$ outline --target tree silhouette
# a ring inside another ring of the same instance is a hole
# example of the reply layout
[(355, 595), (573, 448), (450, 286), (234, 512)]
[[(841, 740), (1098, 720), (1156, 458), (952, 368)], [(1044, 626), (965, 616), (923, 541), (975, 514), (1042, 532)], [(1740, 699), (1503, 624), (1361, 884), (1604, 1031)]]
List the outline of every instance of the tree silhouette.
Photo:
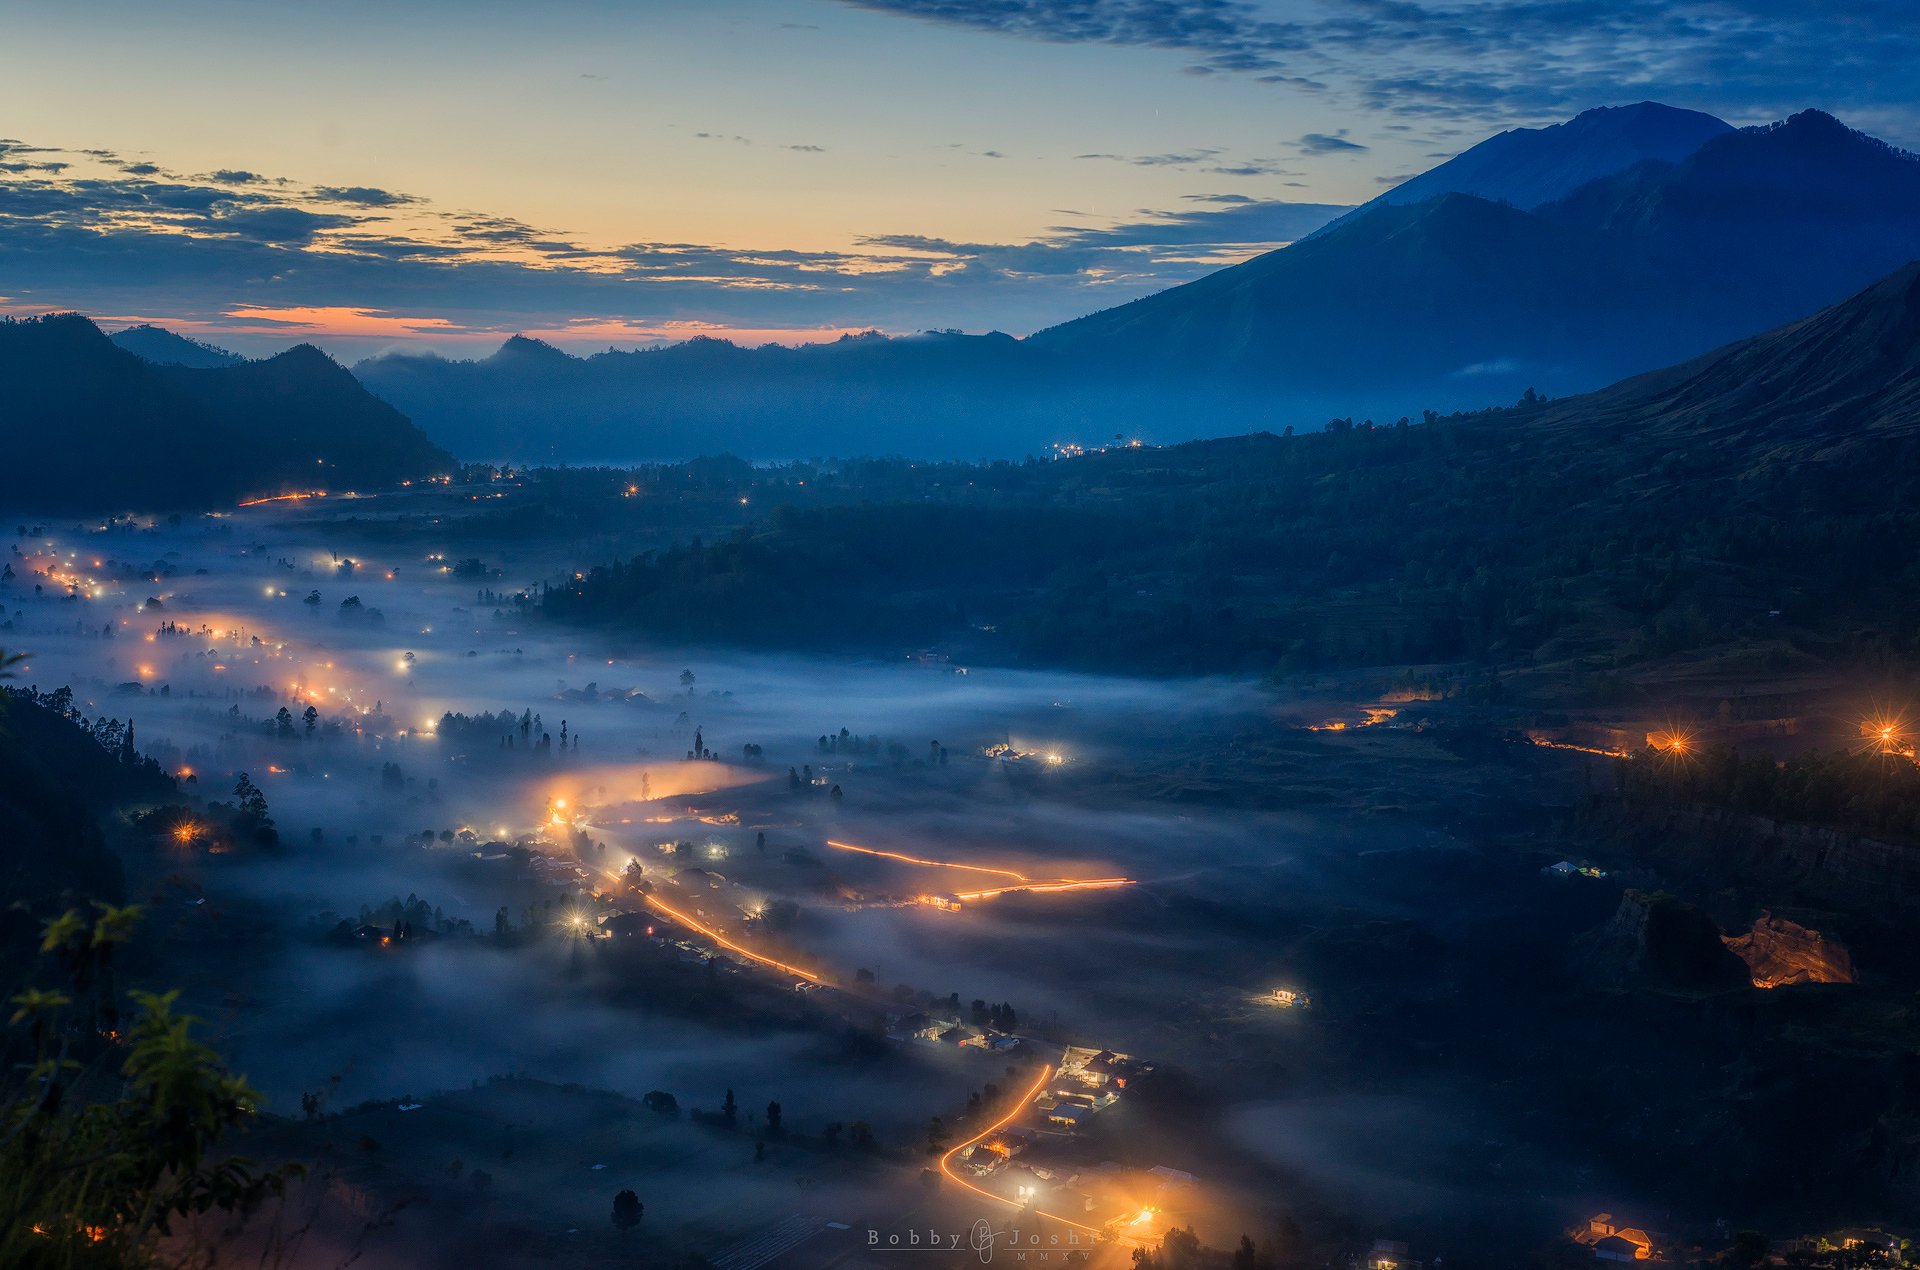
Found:
[(632, 1189), (623, 1189), (617, 1193), (613, 1200), (611, 1216), (611, 1221), (615, 1228), (623, 1232), (629, 1231), (641, 1223), (645, 1207)]

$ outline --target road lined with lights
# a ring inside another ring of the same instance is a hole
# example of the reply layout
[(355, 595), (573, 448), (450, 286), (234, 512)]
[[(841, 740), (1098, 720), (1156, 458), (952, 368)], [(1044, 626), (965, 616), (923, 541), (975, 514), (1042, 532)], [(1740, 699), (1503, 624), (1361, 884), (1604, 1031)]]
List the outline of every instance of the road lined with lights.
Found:
[(1089, 879), (1065, 878), (1037, 881), (1026, 875), (1013, 870), (912, 856), (902, 853), (860, 846), (836, 840), (827, 840), (827, 845), (838, 849), (917, 865), (969, 871), (1014, 879), (1012, 885), (956, 893), (953, 898), (963, 901), (989, 899), (1011, 893), (1053, 893), (1078, 890), (1107, 889), (1136, 884), (1133, 879), (1122, 877)]
[(1053, 882), (1024, 884), (972, 892), (956, 893), (955, 898), (962, 901), (989, 899), (1012, 893), (1054, 893), (1081, 890), (1111, 889), (1137, 884), (1134, 879), (1121, 877), (1098, 879), (1065, 879)]
[(896, 852), (865, 847), (835, 840), (827, 840), (826, 845), (842, 850), (918, 865), (964, 870), (1008, 877), (1020, 882), (1031, 881), (1026, 875), (1011, 870), (917, 857)]
[(711, 927), (669, 905), (650, 892), (643, 892), (639, 894), (644, 903), (684, 926), (701, 934), (727, 950), (756, 962), (799, 977), (815, 984), (825, 984), (829, 981), (815, 972), (792, 965), (750, 950), (730, 940)]
[[(1043, 1066), (1035, 1082), (1005, 1115), (980, 1132), (951, 1148), (941, 1156), (937, 1167), (944, 1177), (971, 1192), (1019, 1210), (1023, 1205), (972, 1183), (957, 1174), (950, 1165), (957, 1155), (1005, 1128), (1021, 1116), (1044, 1089), (1055, 1068), (1050, 1063)], [(1058, 1214), (1048, 1213), (1036, 1207), (1034, 1211), (1037, 1216), (1060, 1222), (1077, 1230), (1099, 1237), (1104, 1233), (1100, 1228), (1089, 1226)]]

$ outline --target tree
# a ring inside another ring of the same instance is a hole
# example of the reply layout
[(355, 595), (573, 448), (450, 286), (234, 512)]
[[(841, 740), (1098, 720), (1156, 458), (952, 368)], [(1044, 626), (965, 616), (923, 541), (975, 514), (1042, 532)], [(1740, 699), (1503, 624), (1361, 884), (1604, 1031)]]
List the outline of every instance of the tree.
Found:
[(275, 717), (276, 733), (281, 740), (293, 739), (295, 733), (293, 717), (289, 709), (283, 706), (277, 712)]
[(692, 695), (697, 676), (689, 669), (683, 669), (679, 676), (679, 683), (688, 690), (688, 695)]
[(730, 1127), (737, 1123), (738, 1110), (734, 1092), (731, 1088), (727, 1088), (720, 1113)]
[(949, 1141), (949, 1133), (941, 1117), (935, 1115), (928, 1123), (926, 1135), (927, 1154), (934, 1155), (944, 1153)]
[[(93, 916), (73, 908), (45, 925), (40, 952), (63, 960), (73, 993), (32, 987), (13, 995), (8, 1044), (28, 1060), (9, 1070), (0, 1092), (0, 1196), (0, 1265), (139, 1266), (155, 1261), (175, 1219), (215, 1210), (242, 1221), (285, 1192), (287, 1182), (301, 1173), (296, 1165), (261, 1173), (242, 1157), (208, 1160), (223, 1133), (252, 1119), (260, 1098), (212, 1049), (192, 1036), (193, 1019), (173, 1013), (176, 994), (132, 993), (139, 1012), (121, 1050), (97, 1045), (104, 996), (110, 1009), (112, 951), (130, 937), (139, 910), (96, 905)], [(124, 1052), (116, 1083), (105, 1070), (111, 1058)]]
[(302, 714), (306, 736), (311, 739), (316, 729), (319, 718), (319, 713), (316, 707), (309, 704)]
[(263, 793), (245, 772), (239, 774), (234, 791), (237, 803), (236, 827), (247, 832), (258, 846), (275, 846), (278, 841), (276, 828)]
[(777, 1136), (781, 1133), (782, 1111), (781, 1104), (777, 1101), (770, 1101), (766, 1110), (766, 1126), (769, 1136)]
[(613, 1226), (624, 1233), (639, 1225), (643, 1216), (644, 1206), (632, 1189), (623, 1189), (617, 1193), (613, 1200), (611, 1219)]

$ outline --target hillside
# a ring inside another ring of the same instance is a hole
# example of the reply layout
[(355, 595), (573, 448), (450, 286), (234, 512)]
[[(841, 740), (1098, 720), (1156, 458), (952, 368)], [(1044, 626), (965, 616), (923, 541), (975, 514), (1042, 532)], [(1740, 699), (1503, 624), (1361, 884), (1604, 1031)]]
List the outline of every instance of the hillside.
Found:
[(214, 368), (236, 365), (246, 360), (239, 355), (213, 345), (185, 337), (155, 325), (141, 324), (115, 332), (110, 338), (115, 345), (153, 364), (183, 366), (197, 368)]
[(0, 472), (0, 502), (22, 511), (123, 506), (159, 510), (199, 506), (285, 489), (385, 483), (442, 469), (451, 461), (400, 414), (369, 395), (346, 370), (309, 345), (265, 361), (211, 369), (152, 365), (114, 344), (83, 316), (66, 314), (0, 322), (0, 417), (10, 441), (9, 463)]
[(1579, 692), (1620, 692), (1636, 666), (1707, 649), (1769, 646), (1784, 659), (1831, 659), (1863, 626), (1884, 633), (1883, 656), (1906, 656), (1920, 626), (1920, 604), (1907, 583), (1920, 509), (1920, 266), (1911, 266), (1815, 317), (1588, 396), (1372, 428), (1339, 421), (1323, 433), (1286, 437), (1263, 434), (1156, 449), (1117, 449), (1063, 462), (993, 466), (870, 464), (841, 474), (807, 467), (804, 490), (776, 472), (747, 494), (774, 513), (737, 537), (607, 565), (546, 598), (553, 614), (677, 638), (883, 651), (953, 641), (974, 659), (1173, 673), (1496, 659), (1558, 667)]

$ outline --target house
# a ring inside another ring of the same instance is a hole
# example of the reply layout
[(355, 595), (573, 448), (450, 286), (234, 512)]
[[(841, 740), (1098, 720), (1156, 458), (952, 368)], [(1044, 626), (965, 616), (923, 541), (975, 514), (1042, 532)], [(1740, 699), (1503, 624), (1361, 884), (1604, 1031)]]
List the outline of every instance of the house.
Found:
[(1410, 1257), (1408, 1245), (1404, 1242), (1381, 1238), (1375, 1238), (1366, 1259), (1367, 1270), (1422, 1270), (1423, 1263)]
[(1609, 1235), (1601, 1238), (1593, 1244), (1595, 1259), (1600, 1260), (1623, 1262), (1632, 1262), (1643, 1258), (1643, 1247), (1619, 1235)]
[(1586, 1226), (1572, 1233), (1575, 1241), (1593, 1248), (1596, 1259), (1630, 1261), (1651, 1259), (1654, 1254), (1655, 1237), (1642, 1228), (1620, 1224), (1611, 1213), (1601, 1213), (1590, 1219)]
[(1162, 1190), (1173, 1189), (1193, 1185), (1197, 1180), (1194, 1174), (1166, 1166), (1156, 1166), (1148, 1170), (1148, 1174), (1158, 1179)]
[(1061, 1103), (1049, 1110), (1047, 1116), (1049, 1122), (1075, 1131), (1083, 1126), (1093, 1115), (1092, 1108), (1068, 1103)]

